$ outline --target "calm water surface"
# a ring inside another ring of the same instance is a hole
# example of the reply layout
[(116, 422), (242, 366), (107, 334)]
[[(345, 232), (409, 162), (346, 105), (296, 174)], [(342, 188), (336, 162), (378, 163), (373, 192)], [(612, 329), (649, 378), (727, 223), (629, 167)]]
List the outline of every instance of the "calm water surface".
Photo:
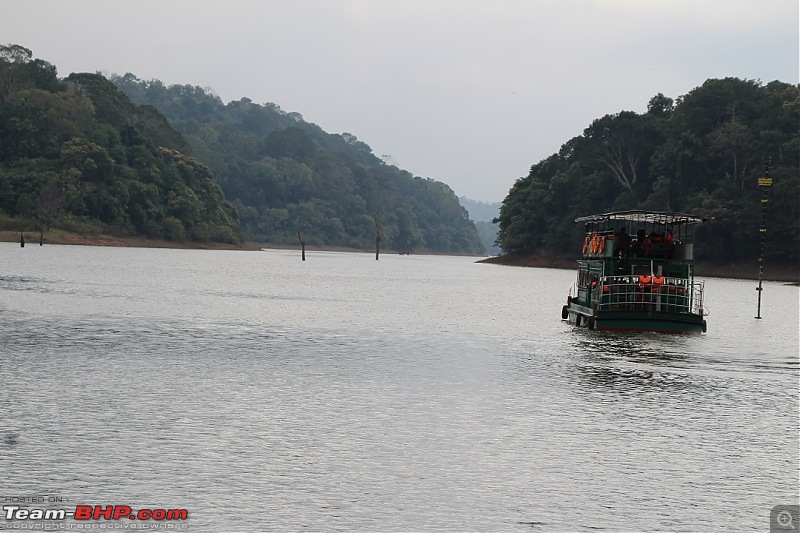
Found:
[(127, 505), (136, 508), (187, 508), (191, 531), (451, 531), (721, 531), (768, 530), (770, 507), (798, 502), (798, 288), (766, 282), (762, 321), (755, 320), (755, 281), (706, 280), (709, 332), (701, 336), (622, 335), (573, 329), (559, 319), (573, 272), (480, 265), (470, 258), (384, 255), (377, 263), (370, 254), (310, 253), (304, 264), (296, 251), (238, 252), (1, 245), (0, 262), (0, 497), (57, 495), (72, 504)]

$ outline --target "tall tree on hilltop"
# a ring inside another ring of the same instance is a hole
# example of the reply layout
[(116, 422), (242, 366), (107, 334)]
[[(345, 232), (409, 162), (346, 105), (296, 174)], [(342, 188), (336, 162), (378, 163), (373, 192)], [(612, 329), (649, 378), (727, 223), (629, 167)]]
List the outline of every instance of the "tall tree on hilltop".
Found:
[(616, 182), (628, 191), (632, 197), (636, 197), (635, 185), (647, 174), (649, 159), (659, 140), (660, 135), (650, 117), (639, 115), (633, 112), (625, 111), (614, 115), (607, 115), (594, 121), (584, 132), (584, 149), (607, 170), (610, 171)]

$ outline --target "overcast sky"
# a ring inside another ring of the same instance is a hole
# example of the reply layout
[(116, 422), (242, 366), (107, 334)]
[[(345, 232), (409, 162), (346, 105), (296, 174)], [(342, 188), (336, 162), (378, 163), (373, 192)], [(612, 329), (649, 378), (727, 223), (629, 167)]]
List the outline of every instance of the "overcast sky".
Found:
[(459, 194), (486, 201), (502, 201), (513, 182), (600, 116), (625, 110), (644, 112), (649, 98), (660, 92), (677, 99), (710, 78), (733, 77), (798, 84), (800, 15), (797, 0), (307, 0), (219, 1), (0, 0), (0, 43), (25, 45), (37, 57), (53, 63), (62, 77), (74, 72), (132, 73), (142, 79), (210, 87), (226, 102), (246, 96), (257, 103), (273, 102), (332, 133), (350, 132), (402, 169), (448, 183)]

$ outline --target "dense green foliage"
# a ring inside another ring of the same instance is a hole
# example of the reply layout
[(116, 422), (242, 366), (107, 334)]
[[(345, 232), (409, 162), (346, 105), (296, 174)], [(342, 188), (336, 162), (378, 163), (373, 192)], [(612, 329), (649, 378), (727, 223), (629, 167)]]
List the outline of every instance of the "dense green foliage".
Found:
[(771, 159), (770, 174), (775, 184), (769, 191), (766, 256), (768, 261), (796, 266), (800, 260), (800, 133), (800, 87), (775, 81), (766, 85), (753, 81), (730, 78), (709, 80), (676, 101), (659, 94), (651, 99), (644, 115), (626, 111), (596, 119), (581, 135), (566, 142), (559, 152), (534, 165), (528, 176), (517, 181), (504, 201), (498, 219), (500, 226), (498, 242), (506, 253), (542, 252), (575, 257), (583, 237), (583, 228), (574, 222), (576, 217), (615, 210), (638, 209), (687, 212), (714, 219), (698, 226), (696, 259), (719, 264), (753, 262), (758, 258), (763, 193), (756, 180), (764, 175), (766, 162)]
[(405, 252), (417, 250), (458, 253), (481, 253), (482, 249), (477, 232), (452, 190), (443, 183), (414, 176), (384, 162), (373, 154), (371, 148), (351, 134), (329, 134), (297, 113), (286, 113), (273, 103), (259, 105), (246, 98), (226, 104), (209, 90), (187, 85), (166, 86), (157, 80), (143, 81), (130, 74), (112, 77), (113, 82), (136, 103), (152, 105), (159, 110), (188, 141), (193, 155), (209, 167), (226, 195), (239, 210), (243, 233), (249, 241), (297, 243), (299, 229), (307, 243), (367, 248), (374, 245), (376, 232), (375, 213), (379, 214), (382, 230), (382, 246)]
[(238, 214), (212, 179), (208, 169), (183, 153), (188, 146), (182, 137), (154, 107), (135, 105), (107, 79), (97, 74), (73, 74), (62, 80), (57, 77), (55, 66), (38, 59), (34, 60), (30, 51), (18, 45), (0, 46), (0, 208), (5, 220), (15, 219), (25, 229), (60, 227), (76, 230), (91, 228), (121, 234), (133, 234), (171, 239), (235, 242), (240, 240)]

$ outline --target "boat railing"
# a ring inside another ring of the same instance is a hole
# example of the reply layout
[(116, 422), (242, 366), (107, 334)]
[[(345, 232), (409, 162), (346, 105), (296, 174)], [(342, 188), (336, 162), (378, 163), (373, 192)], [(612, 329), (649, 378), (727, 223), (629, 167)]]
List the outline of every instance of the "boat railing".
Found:
[(592, 303), (597, 305), (598, 310), (612, 311), (617, 310), (626, 311), (643, 310), (661, 312), (683, 313), (699, 315), (704, 314), (703, 299), (704, 283), (687, 279), (656, 276), (646, 276), (626, 275), (601, 277), (594, 285), (592, 291)]

